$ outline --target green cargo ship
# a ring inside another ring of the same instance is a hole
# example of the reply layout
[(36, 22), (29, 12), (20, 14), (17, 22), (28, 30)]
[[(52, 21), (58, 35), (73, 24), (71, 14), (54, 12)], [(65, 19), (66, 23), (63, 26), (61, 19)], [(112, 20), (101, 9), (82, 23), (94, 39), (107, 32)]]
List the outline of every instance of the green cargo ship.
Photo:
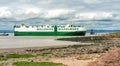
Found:
[(15, 24), (14, 29), (14, 36), (84, 36), (86, 32), (86, 28), (84, 27), (69, 25), (56, 25), (54, 26), (50, 25), (46, 25), (42, 26), (44, 25), (40, 26), (27, 26), (23, 24), (19, 26), (16, 26)]

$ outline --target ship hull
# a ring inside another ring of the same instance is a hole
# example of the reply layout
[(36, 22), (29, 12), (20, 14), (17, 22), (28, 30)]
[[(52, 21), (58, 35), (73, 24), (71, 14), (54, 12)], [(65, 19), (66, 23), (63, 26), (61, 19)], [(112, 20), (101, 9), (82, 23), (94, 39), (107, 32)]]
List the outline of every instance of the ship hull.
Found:
[(87, 31), (83, 31), (69, 32), (23, 32), (15, 31), (14, 34), (16, 36), (84, 36), (86, 32)]

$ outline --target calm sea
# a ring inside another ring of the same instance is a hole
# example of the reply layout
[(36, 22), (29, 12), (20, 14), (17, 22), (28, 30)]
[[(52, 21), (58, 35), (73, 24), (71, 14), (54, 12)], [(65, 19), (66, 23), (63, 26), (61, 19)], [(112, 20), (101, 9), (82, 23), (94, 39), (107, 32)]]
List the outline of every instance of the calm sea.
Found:
[[(120, 30), (93, 30), (94, 33), (105, 33), (116, 32), (120, 32)], [(0, 30), (0, 33), (13, 33), (15, 31), (11, 30)], [(91, 31), (92, 30), (87, 30), (87, 33), (90, 33)]]

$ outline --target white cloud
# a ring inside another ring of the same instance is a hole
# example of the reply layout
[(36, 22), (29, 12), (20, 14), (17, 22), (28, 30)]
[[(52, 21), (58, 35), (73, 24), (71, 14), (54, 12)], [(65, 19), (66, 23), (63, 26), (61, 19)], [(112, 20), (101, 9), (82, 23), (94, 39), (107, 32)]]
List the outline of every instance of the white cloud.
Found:
[(10, 18), (8, 17), (13, 18), (20, 19), (24, 19), (32, 17), (36, 17), (40, 15), (42, 12), (43, 14), (43, 10), (39, 8), (35, 7), (31, 7), (17, 8), (13, 8), (15, 9), (8, 7), (0, 7), (0, 17), (3, 18)]
[(83, 0), (83, 2), (91, 4), (101, 3), (101, 0)]
[(37, 7), (32, 8), (30, 7), (26, 7), (28, 8), (24, 8), (26, 14), (34, 13), (35, 14), (39, 14), (41, 10), (40, 8), (35, 8)]
[(73, 12), (75, 10), (63, 9), (51, 9), (53, 10), (48, 10), (47, 13), (45, 13), (44, 17), (48, 18), (52, 18), (59, 17), (62, 15), (63, 15)]
[(31, 6), (33, 7), (24, 6), (26, 7), (17, 8), (13, 8), (15, 9), (8, 7), (0, 7), (0, 17), (3, 18), (1, 17), (9, 18), (7, 17), (18, 19), (16, 20), (20, 20), (30, 18), (39, 17), (37, 18), (41, 17), (46, 18), (51, 18), (60, 17), (61, 15), (65, 15), (70, 13), (74, 11), (75, 10), (63, 9), (55, 9), (45, 10), (41, 8), (35, 7)]
[(114, 19), (116, 17), (113, 17), (113, 14), (109, 12), (82, 12), (84, 13), (79, 13), (75, 15), (76, 18), (80, 20), (95, 20), (108, 19)]
[(12, 15), (11, 11), (12, 10), (7, 7), (0, 7), (0, 17), (10, 17)]

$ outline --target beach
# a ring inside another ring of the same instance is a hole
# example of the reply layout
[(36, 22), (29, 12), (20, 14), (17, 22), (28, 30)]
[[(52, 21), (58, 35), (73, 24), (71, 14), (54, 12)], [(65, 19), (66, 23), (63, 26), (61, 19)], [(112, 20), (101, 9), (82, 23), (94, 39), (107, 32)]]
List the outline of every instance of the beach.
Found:
[(69, 45), (78, 44), (78, 42), (74, 42), (64, 41), (59, 41), (55, 39), (59, 38), (61, 37), (53, 36), (14, 36), (10, 34), (9, 36), (0, 36), (0, 48), (16, 48), (31, 47), (37, 47), (52, 46), (65, 45)]
[(120, 38), (109, 38), (102, 36), (97, 35), (87, 36), (16, 36), (11, 35), (7, 36), (0, 36), (0, 54), (2, 54), (4, 55), (0, 58), (7, 58), (5, 57), (9, 54), (30, 54), (35, 55), (38, 57), (24, 58), (11, 58), (7, 60), (1, 60), (0, 63), (1, 64), (4, 66), (12, 66), (12, 63), (19, 61), (37, 62), (49, 62), (62, 63), (68, 66), (85, 66), (89, 63), (95, 61), (96, 58), (100, 57), (102, 53), (104, 53), (109, 50), (111, 50), (115, 48), (119, 48), (120, 46)]
[[(35, 50), (40, 49), (47, 48), (64, 47), (70, 45), (78, 45), (80, 44), (80, 42), (64, 41), (60, 41), (55, 39), (64, 38), (68, 38), (72, 36), (65, 36), (67, 37), (61, 36), (13, 36), (13, 34), (9, 34), (9, 36), (0, 36), (0, 43), (1, 41), (0, 46), (0, 50), (3, 50), (1, 51), (0, 52), (0, 53), (4, 54), (8, 53), (6, 54), (13, 53), (21, 53), (19, 54), (23, 53), (27, 53), (26, 52), (25, 50), (30, 49), (37, 49)], [(69, 63), (65, 63), (71, 65), (70, 64), (70, 61), (71, 63), (73, 59), (75, 59), (74, 55), (71, 59), (71, 57), (65, 58), (53, 58), (48, 61), (54, 62), (62, 63), (62, 60), (64, 60), (64, 62), (67, 62), (69, 59)], [(20, 59), (11, 59), (5, 62), (4, 61), (0, 62), (2, 64), (6, 66), (12, 66), (11, 62), (12, 63), (19, 60), (19, 61), (21, 60), (22, 62), (23, 58), (22, 60)], [(84, 65), (89, 61), (81, 61), (83, 64), (81, 65), (85, 64)], [(74, 64), (75, 66), (76, 61), (79, 62), (79, 60), (75, 60)], [(45, 60), (43, 57), (43, 61), (44, 60), (46, 61), (48, 60)], [(85, 44), (85, 43), (82, 43), (81, 44), (81, 45), (84, 44)], [(38, 57), (38, 59), (42, 59), (41, 58)], [(77, 36), (73, 36), (71, 37), (75, 37)], [(29, 61), (28, 59), (25, 60)], [(90, 43), (86, 43), (86, 44), (88, 44)], [(34, 59), (36, 58), (31, 58)]]

